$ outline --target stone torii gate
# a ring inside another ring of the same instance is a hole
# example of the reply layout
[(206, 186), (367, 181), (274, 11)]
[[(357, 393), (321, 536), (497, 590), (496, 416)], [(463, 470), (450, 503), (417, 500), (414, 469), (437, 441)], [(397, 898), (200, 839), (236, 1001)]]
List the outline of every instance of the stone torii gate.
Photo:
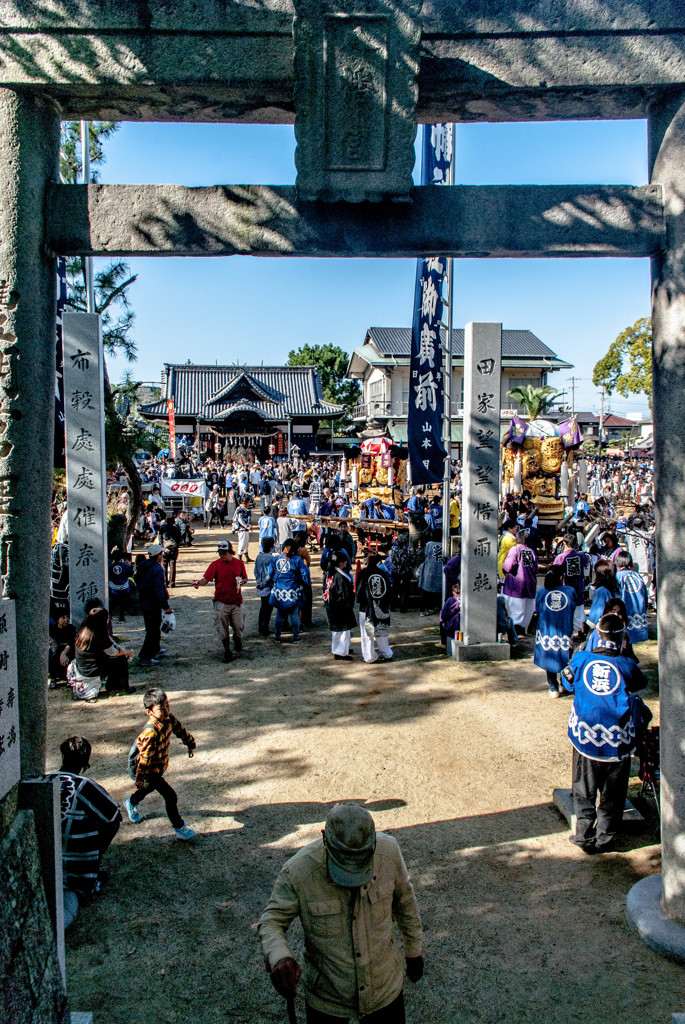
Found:
[[(681, 942), (685, 920), (685, 234), (685, 10), (679, 1), (617, 0), (508, 0), (274, 0), (82, 0), (2, 0), (0, 38), (0, 565), (5, 595), (17, 601), (23, 775), (43, 771), (46, 706), (46, 654), (54, 373), (54, 276), (56, 255), (125, 256), (231, 255), (418, 257), (427, 253), (460, 257), (648, 257), (652, 260), (659, 644), (662, 713), (663, 893), (647, 926), (639, 909), (633, 915), (650, 943), (659, 929), (675, 928), (664, 947)], [(59, 120), (67, 118), (288, 123), (296, 117), (298, 187), (67, 186), (58, 184)], [(650, 184), (639, 189), (623, 186), (411, 187), (415, 122), (572, 119), (648, 118)]]

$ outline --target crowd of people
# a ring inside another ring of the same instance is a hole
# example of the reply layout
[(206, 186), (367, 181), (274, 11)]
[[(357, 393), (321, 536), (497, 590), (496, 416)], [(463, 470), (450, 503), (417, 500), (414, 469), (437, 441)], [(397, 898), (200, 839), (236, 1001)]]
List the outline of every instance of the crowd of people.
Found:
[[(313, 561), (321, 568), (320, 600), (329, 625), (331, 658), (351, 661), (353, 632), (358, 628), (362, 661), (368, 664), (392, 661), (392, 616), (417, 609), (421, 617), (434, 617), (441, 647), (447, 648), (460, 634), (460, 465), (455, 462), (449, 510), (450, 551), (444, 551), (442, 495), (409, 487), (398, 509), (371, 497), (361, 510), (335, 459), (241, 465), (208, 461), (202, 470), (209, 492), (196, 523), (188, 511), (171, 512), (160, 498), (155, 466), (147, 467), (152, 489), (134, 534), (146, 550), (111, 550), (109, 610), (95, 600), (77, 629), (56, 603), (50, 627), (50, 685), (66, 679), (77, 697), (95, 701), (100, 693), (131, 693), (127, 667), (135, 654), (115, 640), (112, 619), (142, 613), (146, 636), (137, 657), (143, 668), (160, 664), (163, 621), (173, 618), (169, 590), (176, 585), (176, 563), (183, 545), (191, 546), (197, 530), (232, 529), (233, 540), (219, 539), (216, 556), (192, 584), (196, 590), (211, 585), (215, 628), (226, 664), (242, 652), (246, 631), (243, 589), (252, 581), (259, 601), (256, 634), (277, 644), (302, 642), (302, 632), (311, 628), (314, 604)], [(647, 639), (648, 611), (656, 599), (650, 466), (607, 462), (589, 465), (588, 487), (549, 536), (529, 493), (506, 495), (501, 502), (497, 608), (498, 633), (514, 648), (530, 635), (534, 664), (543, 672), (550, 697), (572, 694), (568, 736), (573, 749), (572, 781), (577, 823), (570, 840), (588, 855), (612, 850), (620, 828), (632, 752), (644, 737), (651, 715), (636, 693), (647, 684), (633, 646)], [(423, 970), (419, 908), (397, 843), (377, 832), (369, 812), (355, 803), (333, 807), (321, 839), (299, 851), (282, 869), (259, 927), (268, 969), (276, 991), (291, 1001), (302, 974), (285, 937), (291, 922), (299, 916), (305, 933), (307, 964), (317, 963), (321, 969), (304, 977), (307, 1021), (322, 1024), (360, 1012), (365, 1020), (403, 1024), (402, 973), (417, 982)], [(83, 777), (92, 751), (86, 738), (74, 736), (62, 743), (63, 841), (66, 887), (82, 901), (92, 897), (106, 878), (99, 864), (121, 821), (120, 809), (103, 788)], [(165, 778), (172, 734), (194, 755), (196, 741), (172, 713), (166, 692), (151, 686), (142, 699), (147, 722), (128, 755), (133, 791), (123, 804), (130, 823), (141, 822), (141, 802), (154, 791), (162, 797), (174, 835), (185, 841), (196, 835), (180, 813), (176, 794)], [(311, 907), (325, 903), (334, 919), (336, 942), (326, 939), (327, 958), (319, 956), (323, 933)], [(394, 917), (404, 940), (404, 970), (392, 948), (390, 926)], [(119, 512), (129, 500), (125, 492), (118, 495)]]

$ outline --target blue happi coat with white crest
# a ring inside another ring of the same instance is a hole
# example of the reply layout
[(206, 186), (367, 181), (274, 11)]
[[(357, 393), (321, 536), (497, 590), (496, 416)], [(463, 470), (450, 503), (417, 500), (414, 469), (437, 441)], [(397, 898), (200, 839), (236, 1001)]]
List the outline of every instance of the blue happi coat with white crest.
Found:
[(573, 627), (573, 616), (576, 605), (576, 592), (572, 587), (563, 585), (549, 591), (542, 586), (538, 591), (536, 597), (536, 609), (538, 620), (535, 639), (534, 664), (540, 668), (558, 674), (569, 662), (571, 655)]
[(639, 573), (630, 569), (617, 571), (616, 578), (619, 588), (619, 595), (625, 604), (628, 617), (627, 633), (631, 643), (643, 642), (648, 639), (647, 613), (648, 595), (644, 581)]
[(634, 691), (646, 687), (647, 679), (632, 659), (620, 655), (615, 647), (605, 647), (601, 645), (592, 652), (580, 651), (572, 658), (573, 683), (562, 676), (563, 685), (575, 694), (569, 718), (568, 733), (571, 743), (578, 752), (591, 760), (606, 761), (619, 761), (629, 757), (652, 716), (645, 704)]
[(301, 603), (303, 596), (303, 584), (310, 585), (311, 579), (308, 567), (299, 556), (289, 556), (283, 555), (276, 555), (269, 569), (267, 579), (273, 581), (269, 600), (271, 605), (286, 610), (296, 607)]

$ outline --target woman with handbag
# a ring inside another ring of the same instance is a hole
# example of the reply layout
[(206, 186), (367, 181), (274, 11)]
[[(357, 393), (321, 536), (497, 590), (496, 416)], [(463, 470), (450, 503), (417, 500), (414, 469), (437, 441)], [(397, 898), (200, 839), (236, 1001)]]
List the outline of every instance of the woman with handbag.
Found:
[(102, 607), (92, 611), (83, 622), (75, 640), (75, 659), (69, 667), (68, 680), (77, 699), (95, 700), (103, 682), (107, 693), (122, 693), (129, 694), (135, 691), (129, 686), (128, 660), (134, 656), (134, 651), (125, 649), (111, 639), (108, 632), (108, 611)]

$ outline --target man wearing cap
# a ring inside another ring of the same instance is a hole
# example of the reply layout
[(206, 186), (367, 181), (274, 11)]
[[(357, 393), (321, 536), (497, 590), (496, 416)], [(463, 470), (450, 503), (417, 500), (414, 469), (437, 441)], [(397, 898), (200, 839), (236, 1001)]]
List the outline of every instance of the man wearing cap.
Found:
[[(302, 971), (293, 958), (285, 935), (295, 916), (301, 919), (305, 942), (304, 982), (307, 1024), (340, 1024), (353, 1016), (369, 1024), (405, 1024), (403, 992), (404, 970), (414, 983), (422, 977), (421, 926), (416, 898), (396, 839), (376, 831), (372, 815), (358, 803), (338, 803), (329, 812), (321, 838), (299, 850), (282, 868), (259, 924), (260, 938), (273, 985), (283, 997), (294, 997)], [(392, 920), (398, 924), (404, 948), (404, 959), (393, 937)]]
[(140, 608), (143, 615), (145, 627), (145, 636), (143, 645), (139, 653), (138, 660), (141, 665), (157, 665), (159, 653), (166, 653), (161, 650), (161, 629), (162, 611), (171, 613), (163, 565), (164, 547), (154, 543), (147, 548), (148, 557), (137, 569), (135, 577), (139, 595)]
[(231, 662), (233, 658), (230, 643), (230, 633), (232, 627), (235, 651), (239, 653), (243, 650), (242, 638), (245, 628), (245, 618), (241, 588), (243, 581), (247, 581), (247, 573), (244, 563), (239, 559), (234, 557), (233, 549), (229, 541), (221, 541), (217, 548), (219, 557), (208, 566), (203, 577), (193, 583), (195, 590), (213, 581), (215, 585), (214, 600), (214, 625), (224, 649), (223, 663)]

